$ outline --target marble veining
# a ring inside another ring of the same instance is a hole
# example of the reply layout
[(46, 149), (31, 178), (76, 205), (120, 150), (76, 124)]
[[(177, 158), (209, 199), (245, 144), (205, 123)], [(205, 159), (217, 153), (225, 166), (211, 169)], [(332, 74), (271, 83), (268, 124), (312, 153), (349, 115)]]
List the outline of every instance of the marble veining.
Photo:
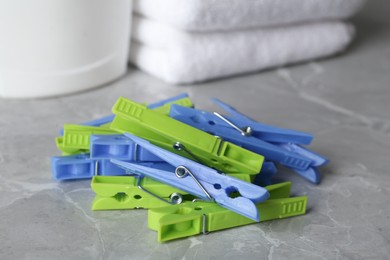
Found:
[[(390, 36), (389, 3), (382, 0), (369, 2), (364, 10), (353, 20), (358, 30), (356, 42), (343, 54), (333, 58), (190, 86), (171, 86), (132, 68), (128, 74), (118, 81), (92, 91), (61, 97), (37, 100), (0, 100), (0, 259), (236, 259), (389, 259), (390, 253), (390, 101), (390, 63), (389, 48)], [(140, 102), (152, 102), (187, 91), (199, 108), (212, 111), (216, 109), (207, 98), (219, 97), (253, 118), (268, 123), (310, 132), (316, 136), (311, 149), (328, 157), (332, 162), (321, 169), (323, 179), (320, 185), (312, 185), (281, 166), (276, 181), (293, 181), (292, 196), (309, 195), (307, 215), (282, 220), (265, 222), (159, 244), (155, 232), (147, 229), (147, 210), (109, 211), (94, 212), (90, 208), (94, 196), (88, 180), (57, 183), (51, 179), (50, 156), (59, 155), (53, 141), (63, 123), (78, 123), (109, 114), (112, 106), (119, 96), (125, 96)]]

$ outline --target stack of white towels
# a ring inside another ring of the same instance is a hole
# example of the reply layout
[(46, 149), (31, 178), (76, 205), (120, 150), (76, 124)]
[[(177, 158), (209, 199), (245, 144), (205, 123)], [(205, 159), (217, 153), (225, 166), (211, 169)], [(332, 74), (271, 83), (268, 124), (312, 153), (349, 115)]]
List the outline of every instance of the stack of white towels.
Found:
[(198, 82), (233, 75), (241, 74), (332, 55), (345, 49), (352, 39), (355, 31), (353, 26), (343, 21), (355, 13), (363, 4), (365, 0), (134, 0), (132, 41), (130, 51), (130, 61), (141, 69), (168, 82), (177, 84)]

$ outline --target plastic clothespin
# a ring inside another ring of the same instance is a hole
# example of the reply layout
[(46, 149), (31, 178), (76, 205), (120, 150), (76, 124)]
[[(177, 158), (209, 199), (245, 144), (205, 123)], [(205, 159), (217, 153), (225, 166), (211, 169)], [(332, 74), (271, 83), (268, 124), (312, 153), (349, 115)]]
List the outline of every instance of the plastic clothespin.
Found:
[(130, 139), (123, 135), (91, 135), (90, 156), (94, 159), (117, 159), (136, 162), (140, 161), (143, 162), (159, 162), (164, 161), (158, 157), (146, 150), (139, 146)]
[(111, 129), (122, 133), (128, 132), (148, 140), (152, 143), (168, 150), (199, 162), (226, 173), (238, 173), (255, 174), (259, 173), (264, 158), (259, 155), (228, 142), (223, 141), (219, 138), (187, 125), (155, 111), (149, 109), (142, 105), (122, 97), (117, 100), (112, 110), (116, 116), (111, 124)]
[(89, 154), (78, 154), (76, 155), (51, 157), (52, 175), (53, 179), (58, 180), (67, 180), (80, 179), (91, 178), (95, 175), (123, 175), (127, 174), (125, 170), (110, 162), (110, 160), (96, 160), (90, 158)]
[(185, 196), (187, 193), (168, 185), (156, 181), (147, 177), (143, 178), (139, 176), (94, 176), (91, 183), (91, 187), (96, 194), (92, 204), (92, 209), (95, 210), (130, 209), (137, 208), (155, 208), (182, 203), (184, 194)]
[(237, 131), (237, 129), (233, 127), (227, 127), (224, 120), (212, 113), (196, 109), (183, 107), (176, 105), (172, 105), (169, 115), (173, 118), (196, 128), (220, 137), (225, 140), (262, 155), (267, 159), (295, 169), (306, 170), (313, 162), (311, 159), (285, 149), (265, 141), (255, 136), (251, 135), (251, 133), (246, 134), (243, 132)]
[[(55, 180), (63, 180), (84, 179), (99, 175), (106, 176), (110, 176), (131, 175), (131, 173), (111, 162), (109, 157), (105, 158), (91, 158), (90, 154), (75, 154), (77, 155), (51, 157), (52, 175)], [(161, 161), (141, 161), (141, 158), (148, 159), (152, 157), (146, 156), (136, 158), (132, 157), (126, 159), (123, 161), (135, 163), (152, 168), (163, 170), (170, 170), (175, 169), (170, 165)], [(133, 160), (137, 158), (137, 161)]]
[[(212, 102), (217, 105), (232, 115), (234, 117), (225, 117), (234, 124), (238, 123), (242, 125), (247, 125), (242, 129), (246, 129), (250, 128), (253, 136), (258, 136), (264, 140), (271, 142), (278, 146), (282, 147), (287, 150), (311, 159), (313, 162), (311, 166), (316, 167), (322, 166), (328, 163), (330, 161), (328, 159), (314, 152), (304, 148), (298, 144), (309, 144), (313, 138), (312, 134), (285, 129), (267, 125), (257, 122), (242, 114), (232, 107), (225, 103), (213, 97)], [(267, 131), (269, 131), (274, 134), (280, 132), (281, 136), (287, 134), (284, 142), (283, 139), (276, 139), (269, 137)], [(316, 169), (307, 169), (308, 172), (316, 172)], [(302, 176), (305, 176), (305, 172), (301, 170)], [(287, 136), (290, 132), (293, 136)], [(254, 129), (259, 129), (259, 134), (258, 132)], [(260, 133), (263, 131), (263, 134)]]
[[(133, 209), (136, 208), (154, 208), (166, 206), (170, 204), (179, 204), (186, 200), (192, 200), (194, 197), (185, 192), (147, 177), (141, 178), (138, 176), (94, 176), (92, 179), (91, 186), (96, 195), (91, 206), (93, 210)], [(233, 174), (228, 175), (245, 181), (250, 182), (250, 175), (244, 174)], [(168, 164), (158, 164), (153, 166), (156, 168), (174, 171), (174, 167)]]
[[(163, 242), (171, 240), (199, 234), (206, 234), (210, 232), (255, 223), (255, 222), (238, 214), (212, 203), (198, 201), (196, 202), (186, 202), (182, 204), (168, 207), (164, 207), (156, 209), (152, 209), (148, 211), (148, 227), (158, 232), (158, 241)], [(307, 200), (306, 196), (290, 198), (290, 189), (291, 183), (285, 183), (277, 184), (264, 187), (270, 192), (270, 198), (262, 203), (257, 204), (257, 208), (261, 213), (261, 221), (285, 218), (305, 214), (306, 210)]]
[[(117, 132), (110, 130), (109, 125), (116, 115), (110, 115), (98, 119), (83, 123), (79, 125), (75, 125), (69, 124), (64, 127), (60, 132), (62, 136), (56, 138), (56, 142), (57, 148), (63, 152), (63, 155), (69, 155), (81, 153), (85, 153), (89, 152), (89, 139), (88, 135), (95, 134), (117, 134)], [(148, 108), (153, 109), (158, 112), (166, 115), (169, 113), (170, 105), (173, 104), (178, 104), (185, 107), (193, 107), (193, 104), (186, 93), (178, 95), (149, 105), (148, 104)], [(67, 132), (65, 135), (65, 131)]]
[[(226, 140), (258, 153), (264, 155), (266, 159), (277, 162), (291, 169), (298, 174), (313, 183), (319, 183), (321, 178), (319, 173), (316, 167), (321, 166), (327, 163), (327, 159), (294, 143), (272, 143), (264, 141), (252, 135), (251, 129), (248, 133), (241, 129), (238, 131), (238, 127), (233, 124), (229, 121), (225, 122), (227, 119), (219, 115), (217, 116), (209, 112), (173, 105), (170, 112), (170, 116), (180, 121), (208, 132), (221, 137)], [(260, 183), (267, 184), (271, 183), (262, 177), (269, 178), (262, 175)]]
[(259, 186), (224, 175), (220, 174), (215, 170), (203, 165), (167, 151), (152, 144), (147, 141), (132, 135), (125, 133), (126, 135), (139, 145), (153, 153), (157, 156), (164, 159), (168, 163), (175, 167), (174, 171), (159, 170), (117, 160), (110, 160), (115, 164), (134, 174), (149, 177), (161, 182), (172, 186), (189, 193), (204, 200), (210, 201), (214, 201), (222, 206), (254, 220), (259, 221), (260, 217), (256, 207), (255, 203), (261, 202), (267, 199), (269, 195), (265, 189)]
[[(115, 115), (110, 115), (105, 117), (84, 123), (80, 125), (73, 125), (69, 124), (64, 127), (61, 131), (62, 136), (56, 138), (56, 144), (58, 149), (61, 150), (63, 155), (69, 155), (89, 152), (89, 135), (94, 134), (117, 134), (117, 132), (110, 130), (109, 126)], [(148, 107), (162, 114), (169, 114), (170, 104), (178, 104), (185, 107), (193, 107), (193, 104), (186, 93), (184, 93), (177, 96), (166, 99), (156, 103), (150, 104)]]
[[(163, 114), (167, 114), (169, 113), (170, 105), (173, 104), (178, 104), (182, 106), (188, 107), (192, 107), (194, 106), (187, 93), (183, 93), (176, 96), (154, 103), (148, 105), (148, 108), (153, 109)], [(90, 121), (82, 123), (79, 125), (90, 126), (105, 126), (109, 127), (109, 125), (116, 115), (112, 114), (107, 116)], [(61, 129), (60, 134), (63, 135), (65, 129)]]
[(310, 144), (313, 139), (313, 134), (287, 129), (277, 127), (264, 124), (253, 120), (243, 114), (239, 112), (234, 108), (216, 98), (211, 98), (212, 102), (230, 114), (232, 116), (222, 116), (227, 120), (225, 123), (229, 122), (233, 125), (244, 131), (250, 129), (251, 135), (261, 139), (265, 141), (283, 143)]

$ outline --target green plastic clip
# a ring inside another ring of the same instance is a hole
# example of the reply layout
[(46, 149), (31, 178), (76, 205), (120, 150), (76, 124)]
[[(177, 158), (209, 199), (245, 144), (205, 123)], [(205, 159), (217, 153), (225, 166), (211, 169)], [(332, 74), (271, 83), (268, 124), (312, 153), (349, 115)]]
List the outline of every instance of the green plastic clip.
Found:
[[(255, 223), (254, 221), (221, 207), (214, 203), (198, 201), (196, 202), (186, 202), (182, 204), (173, 206), (154, 209), (148, 211), (148, 227), (158, 232), (158, 241), (163, 242), (171, 240), (209, 232)], [(285, 218), (305, 214), (306, 210), (307, 200), (307, 196), (289, 198), (291, 183), (286, 183), (271, 185), (266, 187), (271, 194), (270, 199), (257, 205), (260, 215), (261, 221)]]
[[(185, 200), (191, 200), (195, 198), (191, 195), (187, 195), (187, 193), (178, 189), (146, 177), (139, 182), (139, 178), (132, 176), (95, 176), (92, 178), (91, 185), (92, 189), (96, 194), (92, 204), (92, 210), (109, 210), (122, 209), (147, 208), (149, 209), (167, 206), (168, 204), (176, 204)], [(249, 182), (250, 180), (250, 175), (244, 174), (230, 174), (230, 176)], [(142, 188), (138, 188), (140, 184)]]
[(237, 173), (256, 174), (260, 172), (264, 157), (225, 141), (220, 138), (197, 129), (164, 115), (150, 109), (145, 106), (122, 97), (117, 100), (112, 111), (116, 115), (111, 124), (111, 129), (122, 133), (129, 132), (135, 135), (148, 140), (152, 143), (163, 148), (191, 159), (226, 173)]
[[(118, 134), (117, 132), (110, 129), (111, 122), (102, 125), (98, 127), (69, 124), (64, 125), (64, 135), (56, 138), (56, 145), (59, 150), (62, 151), (62, 155), (71, 155), (81, 153), (88, 153), (90, 148), (90, 134)], [(169, 113), (170, 107), (172, 104), (176, 104), (187, 107), (192, 107), (194, 106), (190, 98), (185, 97), (180, 99), (170, 102), (158, 107), (154, 108), (153, 110), (161, 114), (168, 115)]]
[(56, 144), (58, 149), (62, 151), (64, 155), (69, 155), (79, 153), (88, 153), (90, 148), (90, 135), (93, 134), (101, 135), (118, 134), (116, 131), (104, 127), (86, 126), (81, 125), (65, 124), (64, 127), (64, 133), (62, 137), (56, 138)]
[(177, 204), (183, 202), (183, 196), (188, 193), (146, 177), (142, 178), (131, 176), (94, 176), (91, 183), (91, 187), (96, 194), (92, 204), (92, 209), (95, 210), (131, 209), (138, 208), (154, 208), (163, 207), (172, 204)]

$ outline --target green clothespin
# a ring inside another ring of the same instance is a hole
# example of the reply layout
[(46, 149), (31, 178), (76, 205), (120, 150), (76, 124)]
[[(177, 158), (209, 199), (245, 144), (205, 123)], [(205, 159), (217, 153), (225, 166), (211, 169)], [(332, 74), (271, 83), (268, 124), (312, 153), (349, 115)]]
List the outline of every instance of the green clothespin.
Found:
[[(186, 202), (182, 204), (173, 206), (154, 209), (148, 211), (148, 227), (158, 232), (158, 241), (163, 242), (171, 240), (209, 232), (255, 223), (254, 221), (221, 207), (214, 203), (196, 201), (198, 202)], [(265, 187), (271, 194), (270, 199), (257, 205), (260, 215), (261, 221), (273, 220), (305, 214), (307, 202), (307, 196), (289, 198), (290, 189), (291, 183), (288, 182)]]
[[(93, 126), (89, 126), (68, 124), (64, 126), (64, 135), (56, 138), (56, 145), (58, 149), (62, 151), (62, 155), (71, 155), (81, 153), (88, 153), (90, 148), (89, 149), (90, 141), (89, 136), (92, 134), (118, 134), (117, 132), (110, 129), (111, 122), (102, 125), (98, 127)], [(153, 110), (161, 114), (168, 115), (171, 104), (177, 104), (183, 106), (190, 107), (194, 106), (190, 98), (188, 97), (184, 97), (161, 105), (157, 103), (153, 105)]]
[(260, 172), (264, 157), (254, 153), (228, 142), (224, 141), (220, 138), (202, 131), (180, 122), (167, 116), (163, 116), (159, 113), (150, 109), (145, 106), (122, 97), (117, 100), (112, 111), (116, 115), (111, 124), (111, 129), (122, 133), (129, 132), (135, 135), (148, 140), (152, 143), (163, 148), (191, 159), (226, 173), (237, 173), (256, 174)]
[(92, 204), (92, 209), (95, 210), (129, 209), (140, 208), (156, 208), (166, 206), (170, 204), (174, 205), (183, 202), (183, 196), (187, 194), (187, 193), (176, 188), (161, 183), (147, 177), (141, 178), (134, 176), (94, 176), (91, 183), (91, 187), (96, 194), (96, 196)]
[(90, 148), (90, 135), (92, 134), (101, 135), (118, 134), (116, 131), (102, 127), (88, 126), (81, 125), (65, 124), (64, 127), (64, 133), (62, 137), (57, 137), (56, 141), (58, 149), (67, 154), (68, 155), (78, 153), (88, 153)]
[[(167, 205), (181, 203), (183, 199), (188, 200), (195, 199), (191, 195), (187, 195), (187, 193), (165, 184), (161, 183), (149, 178), (145, 177), (138, 184), (139, 178), (132, 176), (94, 176), (91, 182), (91, 186), (96, 195), (92, 203), (92, 210), (99, 210), (129, 209), (140, 208), (155, 208), (167, 206)], [(250, 182), (250, 175), (244, 174), (230, 174), (230, 176), (246, 181)], [(142, 189), (137, 186), (141, 185)]]

